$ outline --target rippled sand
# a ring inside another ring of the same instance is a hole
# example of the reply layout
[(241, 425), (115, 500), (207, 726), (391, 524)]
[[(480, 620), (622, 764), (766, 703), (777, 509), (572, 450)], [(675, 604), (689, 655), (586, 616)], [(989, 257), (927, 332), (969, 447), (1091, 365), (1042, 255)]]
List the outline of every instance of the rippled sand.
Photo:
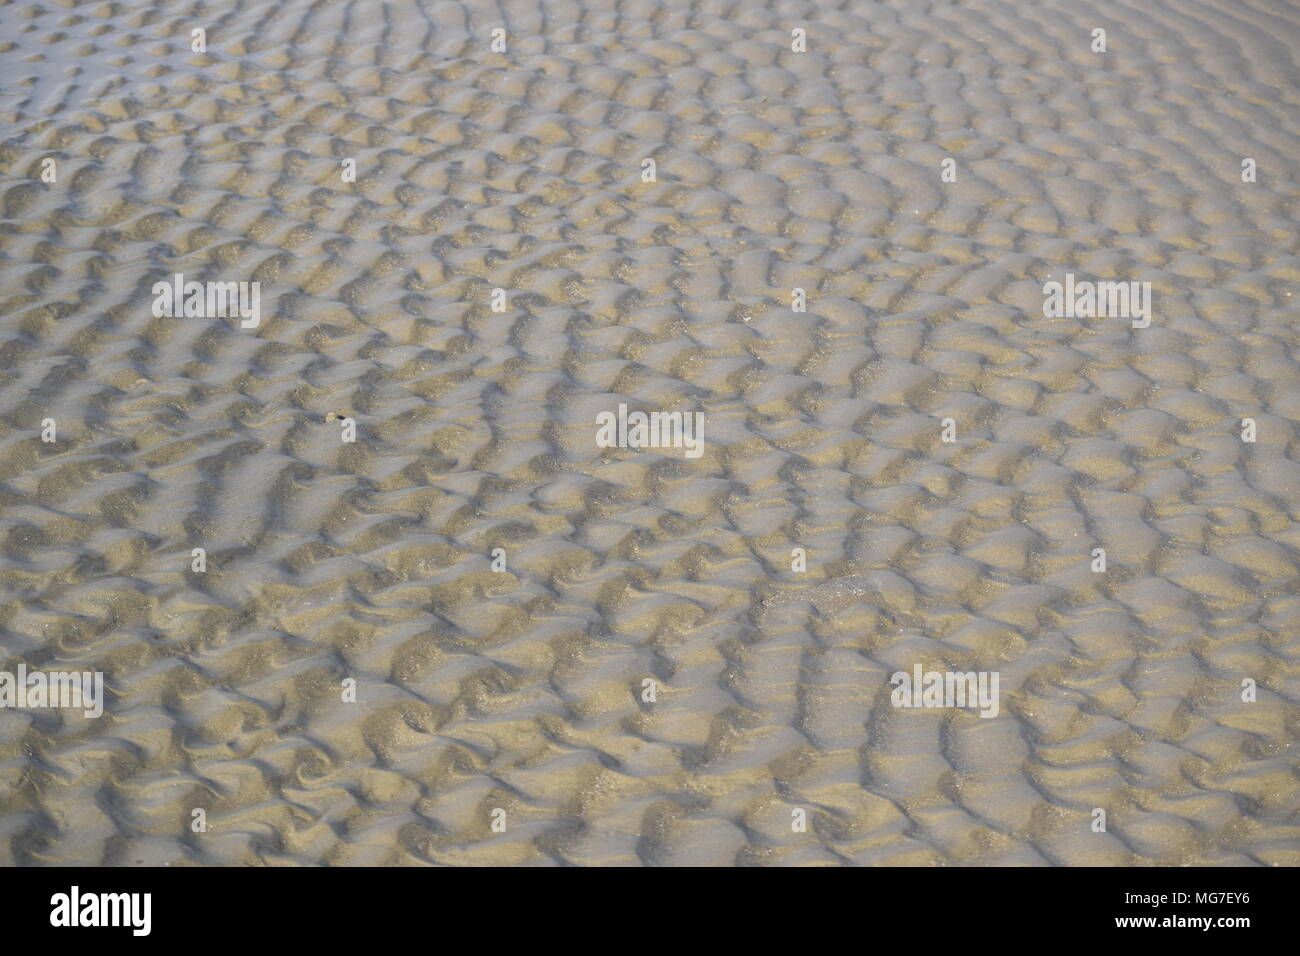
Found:
[[(901, 864), (1300, 864), (1299, 373), (1300, 7), (1281, 1), (746, 3), (220, 1), (204, 5), (20, 0), (0, 8), (0, 669), (103, 669), (109, 689), (106, 715), (0, 709), (0, 860), (6, 863)], [(1000, 673), (1001, 714), (892, 708), (888, 678), (914, 666)], [(705, 412), (705, 455), (596, 447), (594, 418), (618, 407)], [(1042, 285), (1065, 274), (1153, 283), (1154, 320), (1044, 318)], [(262, 283), (262, 322), (152, 316), (151, 284), (173, 276)], [(192, 548), (207, 549), (208, 573), (190, 571)], [(207, 29), (207, 53), (190, 52), (192, 28)], [(791, 52), (792, 28), (807, 29), (808, 53)], [(496, 26), (508, 28), (507, 53), (488, 48)], [(807, 313), (790, 311), (793, 288), (807, 289)], [(1091, 52), (1093, 28), (1107, 29), (1107, 53)]]

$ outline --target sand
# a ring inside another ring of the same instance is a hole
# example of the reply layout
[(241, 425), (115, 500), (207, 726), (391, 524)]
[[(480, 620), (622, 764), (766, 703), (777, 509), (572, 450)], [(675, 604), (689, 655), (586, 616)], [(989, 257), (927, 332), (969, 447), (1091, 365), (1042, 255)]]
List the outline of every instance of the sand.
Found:
[[(0, 17), (0, 669), (101, 670), (106, 712), (0, 708), (0, 860), (7, 864), (1300, 865), (1299, 356), (1300, 6), (1280, 0), (1089, 2), (392, 2), (90, 3), (16, 0)], [(1000, 674), (1000, 713), (892, 707), (890, 675), (914, 667)], [(1066, 276), (1152, 283), (1152, 322), (1044, 315), (1043, 286)], [(173, 277), (261, 283), (261, 321), (153, 314), (151, 285)], [(597, 446), (597, 415), (630, 408), (704, 413), (704, 451)]]

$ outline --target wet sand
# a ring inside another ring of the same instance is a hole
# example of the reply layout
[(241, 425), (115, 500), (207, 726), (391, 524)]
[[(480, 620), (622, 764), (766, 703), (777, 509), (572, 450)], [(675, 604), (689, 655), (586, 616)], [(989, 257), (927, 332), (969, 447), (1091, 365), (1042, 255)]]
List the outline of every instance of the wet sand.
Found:
[[(0, 4), (0, 668), (102, 670), (106, 713), (0, 709), (0, 862), (7, 864), (1300, 865), (1300, 563), (1300, 224), (1300, 6), (1277, 1), (868, 3), (346, 2), (84, 3), (40, 1)], [(914, 667), (1000, 674), (1000, 713), (893, 708), (889, 678)], [(619, 407), (705, 413), (704, 453), (597, 446), (595, 417)], [(1152, 321), (1044, 316), (1043, 285), (1066, 276), (1152, 283)], [(261, 283), (261, 321), (153, 315), (151, 286), (174, 276)]]

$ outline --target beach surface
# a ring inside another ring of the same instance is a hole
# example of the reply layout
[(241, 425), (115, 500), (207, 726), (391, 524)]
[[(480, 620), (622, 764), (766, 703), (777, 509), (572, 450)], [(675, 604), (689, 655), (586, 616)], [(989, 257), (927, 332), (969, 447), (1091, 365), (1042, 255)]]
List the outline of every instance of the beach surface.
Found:
[[(1071, 2), (470, 2), (251, 0), (196, 3), (0, 2), (0, 670), (103, 672), (105, 711), (0, 707), (0, 863), (12, 865), (1300, 865), (1300, 176), (1300, 5), (1274, 0)], [(630, 410), (703, 413), (702, 453), (598, 445), (597, 415)], [(999, 710), (894, 707), (891, 676), (922, 671), (997, 673)], [(1150, 320), (1044, 314), (1044, 284), (1077, 280), (1150, 283)], [(154, 283), (259, 282), (261, 319), (155, 314)]]

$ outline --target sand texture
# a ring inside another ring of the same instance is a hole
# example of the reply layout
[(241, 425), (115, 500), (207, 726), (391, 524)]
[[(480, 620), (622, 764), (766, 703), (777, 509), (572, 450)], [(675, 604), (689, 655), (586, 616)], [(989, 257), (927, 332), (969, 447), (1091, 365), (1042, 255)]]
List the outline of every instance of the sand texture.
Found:
[[(8, 0), (0, 20), (0, 669), (102, 670), (106, 713), (0, 708), (0, 861), (6, 864), (997, 865), (1300, 865), (1300, 293), (1300, 4), (1279, 0), (652, 2), (648, 0), (216, 0), (210, 3)], [(913, 667), (1000, 673), (1001, 713), (892, 707), (889, 677)], [(1152, 283), (1152, 319), (1044, 317), (1043, 284), (1066, 275)], [(151, 285), (180, 271), (187, 279), (260, 282), (262, 321), (153, 315)], [(704, 451), (597, 447), (594, 419), (619, 407), (705, 413)]]

